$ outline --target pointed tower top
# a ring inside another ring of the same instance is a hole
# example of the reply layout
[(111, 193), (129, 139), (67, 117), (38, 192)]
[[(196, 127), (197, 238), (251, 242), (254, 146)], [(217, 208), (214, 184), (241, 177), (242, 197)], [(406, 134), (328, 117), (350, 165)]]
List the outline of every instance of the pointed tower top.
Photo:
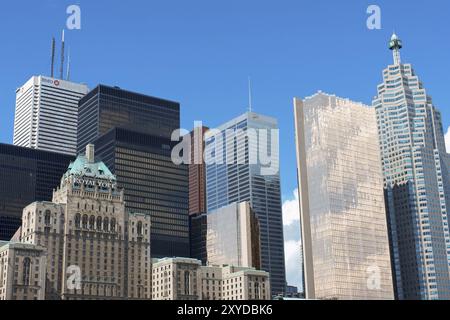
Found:
[(389, 43), (389, 49), (393, 51), (394, 59), (394, 64), (399, 65), (397, 64), (401, 64), (400, 50), (404, 47), (403, 46), (402, 42), (395, 32), (394, 32)]

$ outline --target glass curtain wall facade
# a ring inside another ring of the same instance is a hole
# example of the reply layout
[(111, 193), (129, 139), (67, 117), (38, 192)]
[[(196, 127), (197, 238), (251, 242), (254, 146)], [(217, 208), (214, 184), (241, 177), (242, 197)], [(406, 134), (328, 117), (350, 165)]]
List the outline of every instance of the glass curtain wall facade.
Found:
[(450, 299), (449, 253), (450, 249), (450, 241), (448, 221), (449, 191), (449, 178), (448, 155), (445, 149), (444, 133), (441, 116), (414, 70), (411, 64), (402, 64), (400, 54), (402, 41), (394, 34), (391, 39), (390, 47), (394, 54), (394, 64), (388, 66), (383, 72), (383, 83), (378, 86), (378, 93), (372, 103), (377, 115), (378, 132), (381, 144), (380, 148), (388, 213), (396, 293), (398, 299)]
[(206, 213), (206, 173), (203, 155), (204, 155), (204, 135), (209, 128), (203, 127), (197, 127), (190, 133), (191, 137), (191, 163), (189, 166), (189, 214), (194, 215)]
[(0, 144), (0, 240), (9, 241), (21, 225), (23, 209), (32, 202), (39, 201), (51, 201), (52, 197), (52, 191), (60, 184), (60, 178), (65, 172), (70, 162), (74, 160), (74, 156), (33, 149), (25, 148), (4, 144)]
[(189, 215), (190, 226), (189, 228), (190, 234), (190, 257), (201, 261), (203, 266), (207, 264), (207, 214), (205, 213), (203, 214)]
[(171, 159), (171, 151), (176, 143), (166, 138), (155, 136), (140, 132), (119, 128), (115, 128), (94, 142), (97, 156), (108, 166), (117, 178), (118, 186), (125, 189), (125, 195), (126, 209), (131, 212), (137, 212), (150, 215), (151, 219), (151, 249), (152, 257), (158, 258), (178, 256), (183, 257), (188, 257), (190, 253), (189, 240), (188, 190), (189, 186), (187, 165), (175, 165)]
[(103, 85), (99, 85), (80, 100), (79, 105), (78, 151), (79, 153), (83, 152), (87, 144), (94, 142), (95, 139), (116, 127), (140, 131), (157, 136), (165, 138), (170, 138), (174, 130), (180, 129), (180, 107), (179, 103), (166, 100), (124, 90), (117, 87), (111, 87)]
[(259, 224), (255, 214), (247, 201), (242, 203), (234, 203), (226, 207), (221, 208), (207, 214), (207, 232), (206, 236), (207, 252), (207, 260), (209, 265), (230, 265), (240, 267), (245, 267), (254, 268), (259, 270), (261, 268), (260, 253), (260, 241)]
[[(271, 150), (272, 144), (270, 131), (279, 129), (276, 119), (251, 112), (248, 112), (220, 126), (216, 129), (208, 131), (205, 138), (206, 158), (206, 175), (207, 205), (208, 213), (230, 204), (248, 201), (255, 213), (260, 225), (261, 250), (262, 270), (270, 273), (272, 293), (277, 294), (284, 293), (286, 284), (285, 269), (283, 229), (281, 202), (280, 179), (279, 171), (268, 174), (264, 171), (264, 166), (261, 162), (251, 163), (250, 159), (255, 157), (258, 151), (264, 151)], [(251, 143), (247, 133), (251, 130), (255, 130), (267, 139), (258, 139), (259, 143)], [(279, 168), (279, 155), (277, 150), (272, 155), (272, 166)], [(233, 138), (226, 139), (229, 132)], [(272, 143), (277, 144), (278, 140)], [(223, 158), (219, 159), (222, 153)]]
[(394, 298), (386, 216), (376, 123), (375, 111), (361, 104), (319, 92), (306, 100), (295, 99), (295, 110), (301, 217), (304, 258), (304, 270), (306, 294), (308, 299), (369, 300), (390, 299)]

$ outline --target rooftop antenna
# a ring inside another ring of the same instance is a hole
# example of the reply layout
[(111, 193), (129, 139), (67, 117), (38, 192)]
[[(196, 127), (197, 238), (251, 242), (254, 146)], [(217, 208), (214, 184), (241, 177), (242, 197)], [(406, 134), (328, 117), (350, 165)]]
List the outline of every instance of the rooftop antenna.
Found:
[(252, 112), (253, 107), (252, 106), (252, 89), (251, 78), (249, 75), (248, 80), (248, 92), (249, 104), (248, 108), (249, 106), (249, 112)]
[(403, 47), (403, 43), (402, 42), (395, 32), (394, 32), (389, 43), (389, 47), (391, 51), (393, 51), (394, 64), (396, 65), (400, 65), (401, 63), (401, 58), (400, 51)]
[(65, 31), (63, 28), (62, 35), (62, 41), (61, 54), (61, 58), (60, 75), (60, 79), (63, 80), (64, 74), (64, 68), (65, 50)]
[(51, 78), (55, 77), (54, 76), (54, 72), (55, 56), (55, 52), (56, 48), (55, 39), (56, 38), (52, 37), (51, 54)]
[(68, 49), (68, 62), (67, 69), (66, 80), (69, 81), (70, 81), (70, 77), (71, 73), (70, 75), (71, 60), (70, 47)]

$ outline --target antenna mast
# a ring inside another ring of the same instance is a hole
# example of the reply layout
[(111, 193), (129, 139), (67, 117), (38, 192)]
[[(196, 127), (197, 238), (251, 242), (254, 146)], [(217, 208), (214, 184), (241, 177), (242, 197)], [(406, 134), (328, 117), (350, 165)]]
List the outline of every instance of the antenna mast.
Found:
[(65, 31), (63, 28), (62, 35), (62, 41), (61, 54), (61, 58), (60, 75), (60, 79), (63, 80), (64, 74), (64, 68), (65, 50)]
[(55, 39), (56, 38), (52, 37), (51, 55), (51, 78), (55, 77), (54, 76), (54, 72), (55, 56), (55, 52), (56, 48)]
[(70, 75), (71, 60), (70, 47), (68, 49), (68, 60), (67, 71), (66, 80), (69, 81), (70, 81), (70, 77), (71, 73)]

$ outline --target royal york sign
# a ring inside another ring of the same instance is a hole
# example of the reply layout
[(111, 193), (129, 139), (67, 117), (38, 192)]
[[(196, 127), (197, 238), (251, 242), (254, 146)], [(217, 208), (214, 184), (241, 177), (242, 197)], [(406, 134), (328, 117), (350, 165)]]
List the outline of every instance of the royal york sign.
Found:
[(73, 184), (76, 185), (80, 186), (83, 185), (86, 187), (97, 187), (105, 189), (109, 188), (116, 189), (117, 184), (109, 182), (92, 179), (76, 178), (73, 180)]

